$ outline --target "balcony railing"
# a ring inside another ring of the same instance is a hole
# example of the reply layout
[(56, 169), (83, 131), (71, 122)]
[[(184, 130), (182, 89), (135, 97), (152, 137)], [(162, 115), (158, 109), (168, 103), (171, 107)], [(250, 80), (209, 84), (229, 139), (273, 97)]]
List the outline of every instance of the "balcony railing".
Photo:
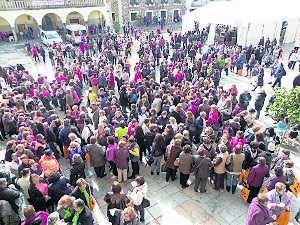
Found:
[(79, 7), (98, 6), (104, 6), (104, 0), (16, 0), (18, 1), (10, 0), (0, 0), (0, 10), (7, 10), (28, 9), (34, 9), (53, 8), (74, 7)]

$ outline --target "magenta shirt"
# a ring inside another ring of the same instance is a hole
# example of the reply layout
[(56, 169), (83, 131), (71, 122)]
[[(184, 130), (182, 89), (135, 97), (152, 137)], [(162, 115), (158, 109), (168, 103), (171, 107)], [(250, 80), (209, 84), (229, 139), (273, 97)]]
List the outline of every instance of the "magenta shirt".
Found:
[(106, 160), (108, 161), (112, 161), (114, 162), (116, 158), (116, 154), (117, 144), (116, 143), (108, 145), (106, 153)]
[(35, 186), (43, 195), (44, 196), (48, 195), (48, 186), (44, 183), (39, 183), (35, 185)]

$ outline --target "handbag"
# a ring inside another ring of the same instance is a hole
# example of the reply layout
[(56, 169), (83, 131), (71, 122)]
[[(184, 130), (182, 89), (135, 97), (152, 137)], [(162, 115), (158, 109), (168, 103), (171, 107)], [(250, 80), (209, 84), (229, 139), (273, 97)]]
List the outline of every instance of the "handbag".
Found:
[(225, 164), (225, 167), (228, 172), (232, 172), (233, 170), (233, 156), (231, 153), (230, 159), (230, 163), (229, 164)]
[(281, 213), (278, 217), (276, 221), (277, 224), (280, 225), (288, 225), (290, 217), (290, 213), (289, 211), (285, 211)]
[(244, 187), (243, 188), (240, 193), (241, 198), (245, 201), (243, 202), (247, 202), (247, 201), (250, 191), (248, 188)]
[(146, 155), (146, 159), (147, 165), (151, 166), (153, 164), (154, 160), (153, 156), (151, 155), (147, 156)]
[(295, 196), (296, 198), (300, 197), (300, 183), (299, 183), (297, 178), (295, 176), (294, 183), (289, 187), (291, 191)]
[(177, 167), (178, 167), (180, 163), (180, 159), (178, 158), (176, 158), (174, 162), (174, 166)]
[(146, 208), (150, 206), (150, 201), (146, 198), (144, 197), (141, 204), (143, 208)]
[(239, 178), (241, 183), (244, 184), (246, 183), (250, 172), (250, 169), (246, 169), (245, 171), (244, 168), (241, 172), (241, 173)]
[(90, 185), (89, 187), (89, 194), (90, 192), (89, 201), (88, 208), (91, 210), (93, 210), (95, 206), (96, 202), (95, 197), (94, 199), (94, 195), (93, 197), (90, 189)]

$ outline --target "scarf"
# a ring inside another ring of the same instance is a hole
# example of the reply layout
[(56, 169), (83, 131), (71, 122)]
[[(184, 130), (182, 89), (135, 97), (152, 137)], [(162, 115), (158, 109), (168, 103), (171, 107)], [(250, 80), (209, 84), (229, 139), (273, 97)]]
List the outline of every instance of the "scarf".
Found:
[(88, 207), (90, 204), (90, 194), (86, 191), (88, 190), (86, 190), (82, 191), (82, 192), (86, 200), (87, 204)]
[(80, 210), (81, 211), (76, 212), (72, 220), (72, 225), (78, 225), (78, 223), (79, 217), (82, 212), (84, 208)]

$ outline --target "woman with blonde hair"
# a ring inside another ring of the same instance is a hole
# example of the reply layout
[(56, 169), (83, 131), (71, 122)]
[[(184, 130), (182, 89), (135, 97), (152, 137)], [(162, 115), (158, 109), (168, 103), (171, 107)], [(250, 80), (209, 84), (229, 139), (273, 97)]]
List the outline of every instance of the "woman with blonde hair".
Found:
[(76, 187), (74, 189), (71, 194), (73, 196), (77, 199), (79, 199), (83, 200), (85, 204), (88, 208), (92, 209), (91, 206), (92, 206), (94, 202), (91, 201), (94, 201), (93, 194), (93, 189), (92, 185), (89, 184), (85, 179), (81, 178), (79, 178), (76, 183)]
[(132, 201), (128, 203), (126, 208), (121, 212), (120, 221), (120, 225), (139, 225), (140, 223), (137, 212), (136, 211), (134, 208), (134, 205)]
[(174, 143), (172, 145), (172, 143), (167, 147), (166, 158), (166, 166), (167, 170), (166, 177), (166, 184), (167, 182), (168, 184), (170, 177), (173, 182), (176, 178), (176, 168), (174, 164), (175, 161), (179, 156), (182, 151), (182, 147), (181, 146), (182, 140), (180, 139), (174, 139)]
[(178, 125), (176, 120), (175, 117), (170, 117), (169, 120), (170, 124), (171, 124), (173, 129), (176, 134), (178, 130)]
[(72, 216), (75, 212), (75, 210), (73, 206), (74, 200), (75, 202), (75, 197), (69, 195), (65, 195), (61, 197), (61, 198), (58, 202), (57, 213), (58, 211), (60, 219), (62, 219), (66, 222), (68, 223), (72, 221)]

